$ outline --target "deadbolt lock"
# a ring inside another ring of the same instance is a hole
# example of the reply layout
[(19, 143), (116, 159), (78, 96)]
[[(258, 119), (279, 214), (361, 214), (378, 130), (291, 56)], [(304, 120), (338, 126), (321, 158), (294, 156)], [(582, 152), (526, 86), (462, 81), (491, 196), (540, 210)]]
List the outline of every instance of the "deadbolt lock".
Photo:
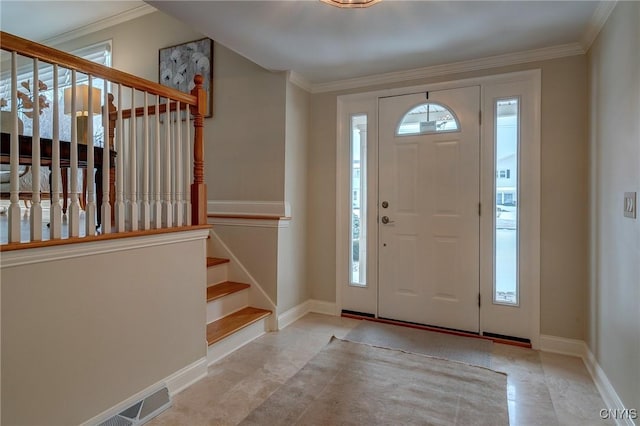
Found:
[(389, 204), (387, 201), (383, 201), (381, 205), (383, 209), (384, 208), (388, 208)]

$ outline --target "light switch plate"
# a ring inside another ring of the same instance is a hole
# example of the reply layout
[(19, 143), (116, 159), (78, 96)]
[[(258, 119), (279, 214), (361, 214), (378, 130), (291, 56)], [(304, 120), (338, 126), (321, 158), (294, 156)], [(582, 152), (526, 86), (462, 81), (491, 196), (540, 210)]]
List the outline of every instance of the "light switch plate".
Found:
[(624, 216), (626, 217), (635, 219), (637, 212), (637, 192), (624, 192)]

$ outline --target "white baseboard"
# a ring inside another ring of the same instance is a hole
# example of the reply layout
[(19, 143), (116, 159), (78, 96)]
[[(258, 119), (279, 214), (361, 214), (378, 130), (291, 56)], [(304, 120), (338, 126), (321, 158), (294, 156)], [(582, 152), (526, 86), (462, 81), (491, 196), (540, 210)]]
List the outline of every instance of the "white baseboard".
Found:
[[(604, 402), (606, 407), (619, 413), (626, 413), (624, 405), (605, 373), (600, 366), (595, 357), (585, 342), (581, 340), (565, 338), (547, 335), (540, 335), (540, 350), (548, 352), (578, 357), (582, 359)], [(620, 419), (614, 419), (619, 426), (635, 426), (634, 420), (628, 418)]]
[[(626, 413), (624, 404), (618, 395), (605, 373), (600, 366), (590, 349), (585, 344), (585, 356), (583, 359), (587, 369), (591, 375), (600, 394), (607, 408), (614, 410), (618, 413)], [(635, 426), (635, 421), (627, 417), (628, 418), (614, 419), (617, 425), (622, 426)]]
[(584, 359), (587, 348), (585, 342), (581, 340), (565, 338), (547, 335), (540, 335), (540, 350), (546, 352), (555, 353), (578, 357)]
[(330, 302), (312, 299), (310, 301), (311, 304), (310, 311), (311, 312), (317, 313), (334, 316), (338, 316), (339, 314), (337, 311), (337, 306), (335, 302)]
[(278, 329), (282, 329), (286, 327), (302, 317), (311, 311), (311, 302), (312, 301), (308, 300), (294, 307), (277, 316), (278, 324)]
[(165, 381), (167, 387), (171, 396), (178, 394), (185, 389), (203, 378), (207, 375), (207, 365), (206, 358), (201, 358), (201, 359), (171, 375)]
[(197, 361), (177, 371), (169, 376), (146, 388), (81, 424), (83, 426), (97, 425), (103, 422), (121, 412), (143, 398), (148, 396), (164, 386), (166, 386), (171, 396), (175, 395), (203, 378), (207, 376), (207, 358), (202, 358)]
[(284, 312), (278, 316), (278, 329), (282, 329), (309, 313), (316, 313), (333, 316), (338, 316), (337, 309), (335, 302), (328, 302), (314, 299), (310, 299), (304, 302), (303, 302)]

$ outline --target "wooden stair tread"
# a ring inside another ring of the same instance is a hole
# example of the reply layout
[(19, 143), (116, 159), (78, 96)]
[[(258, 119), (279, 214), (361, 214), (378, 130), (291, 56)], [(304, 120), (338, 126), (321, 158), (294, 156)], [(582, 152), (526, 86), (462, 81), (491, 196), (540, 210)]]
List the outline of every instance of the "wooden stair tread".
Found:
[(251, 307), (247, 307), (211, 323), (207, 324), (207, 337), (208, 345), (211, 345), (227, 337), (235, 332), (252, 324), (270, 315), (272, 311)]
[(207, 257), (207, 267), (215, 266), (218, 265), (222, 264), (227, 263), (231, 260), (228, 259), (211, 257)]
[(244, 290), (251, 286), (248, 284), (228, 281), (214, 285), (207, 288), (207, 302), (217, 299), (230, 294)]

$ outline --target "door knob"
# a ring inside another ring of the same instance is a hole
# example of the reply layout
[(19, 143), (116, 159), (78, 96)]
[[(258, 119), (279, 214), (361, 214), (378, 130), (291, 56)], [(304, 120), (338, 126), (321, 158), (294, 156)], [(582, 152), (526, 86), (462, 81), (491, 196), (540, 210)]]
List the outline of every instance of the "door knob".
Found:
[(384, 224), (390, 224), (395, 222), (393, 221), (391, 221), (388, 216), (382, 216), (381, 221)]

